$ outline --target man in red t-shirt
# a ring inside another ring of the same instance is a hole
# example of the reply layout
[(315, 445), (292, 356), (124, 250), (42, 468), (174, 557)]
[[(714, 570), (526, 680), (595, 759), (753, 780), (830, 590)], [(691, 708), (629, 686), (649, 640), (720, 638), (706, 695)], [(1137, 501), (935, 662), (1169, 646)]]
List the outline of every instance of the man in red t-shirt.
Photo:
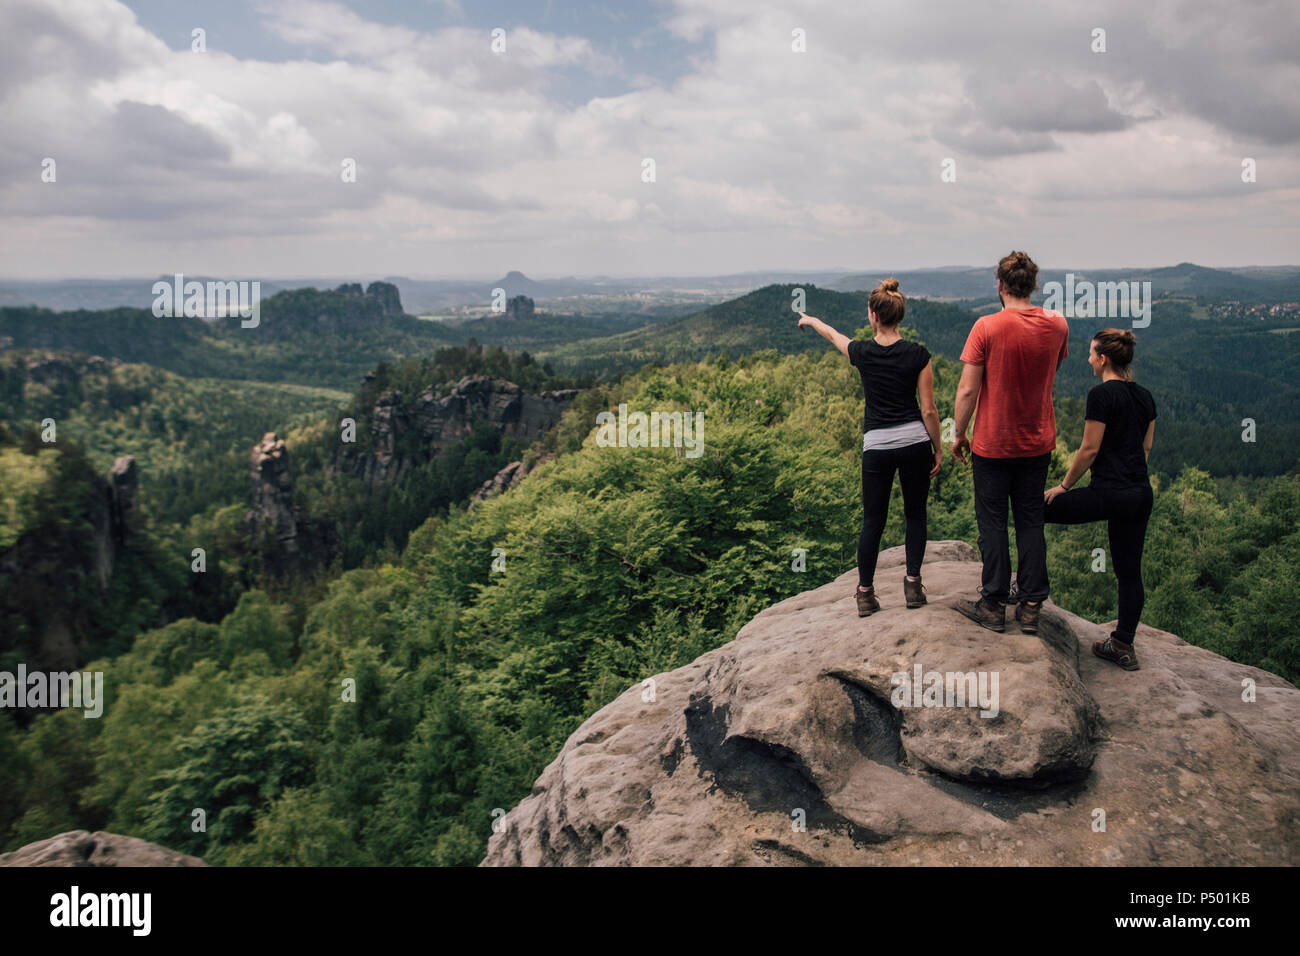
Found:
[[(1040, 606), (1049, 593), (1044, 527), (1044, 492), (1050, 454), (1057, 442), (1052, 393), (1056, 371), (1067, 354), (1068, 324), (1061, 314), (1033, 306), (1028, 298), (1037, 287), (1037, 267), (1024, 252), (1013, 252), (999, 262), (997, 275), (1002, 311), (976, 320), (960, 357), (965, 364), (956, 399), (954, 455), (965, 463), (968, 449), (972, 454), (976, 514), (983, 567), (981, 596), (978, 601), (958, 600), (955, 609), (985, 627), (1003, 632), (1011, 582), (1007, 521), (1009, 500), (1016, 527), (1018, 608), (1014, 614), (1024, 633), (1036, 633)], [(973, 444), (965, 435), (978, 400)]]

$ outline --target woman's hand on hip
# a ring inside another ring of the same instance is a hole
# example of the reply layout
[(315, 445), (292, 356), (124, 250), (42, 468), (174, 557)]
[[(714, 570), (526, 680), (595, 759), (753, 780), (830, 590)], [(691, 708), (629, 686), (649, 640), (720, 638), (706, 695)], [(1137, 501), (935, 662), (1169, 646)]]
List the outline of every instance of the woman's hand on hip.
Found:
[(1067, 489), (1062, 485), (1058, 484), (1057, 486), (1047, 489), (1044, 493), (1045, 504), (1050, 504), (1054, 499), (1067, 492)]

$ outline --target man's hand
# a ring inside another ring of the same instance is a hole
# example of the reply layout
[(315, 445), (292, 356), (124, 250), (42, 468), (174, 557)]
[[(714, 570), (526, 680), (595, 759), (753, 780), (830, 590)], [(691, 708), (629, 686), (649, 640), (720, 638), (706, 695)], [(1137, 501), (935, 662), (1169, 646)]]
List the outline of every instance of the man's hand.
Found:
[(935, 448), (934, 457), (934, 463), (929, 476), (932, 480), (934, 478), (939, 474), (943, 457), (942, 448)]
[(818, 321), (817, 317), (810, 316), (800, 311), (799, 315), (798, 326), (801, 330), (809, 326)]
[(1044, 491), (1045, 504), (1049, 504), (1057, 497), (1067, 492), (1067, 489), (1062, 485), (1058, 485)]
[(966, 453), (970, 451), (970, 442), (968, 437), (964, 435), (953, 441), (953, 456), (964, 464), (968, 463)]

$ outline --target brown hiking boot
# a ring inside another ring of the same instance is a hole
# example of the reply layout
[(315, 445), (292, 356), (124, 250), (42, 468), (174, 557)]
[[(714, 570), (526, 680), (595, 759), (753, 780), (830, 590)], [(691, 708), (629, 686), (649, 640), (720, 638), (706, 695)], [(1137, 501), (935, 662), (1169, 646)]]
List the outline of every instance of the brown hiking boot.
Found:
[(1133, 645), (1122, 642), (1113, 633), (1104, 641), (1093, 643), (1093, 651), (1096, 656), (1116, 664), (1127, 671), (1137, 671), (1140, 667)]
[(982, 595), (977, 602), (960, 598), (952, 607), (957, 611), (981, 626), (999, 633), (1005, 631), (1005, 606)]
[(874, 613), (880, 609), (880, 605), (874, 594), (874, 587), (867, 588), (865, 591), (855, 587), (855, 595), (859, 617), (865, 617)]
[(1014, 616), (1024, 634), (1037, 635), (1041, 603), (1022, 602), (1017, 605)]
[(927, 603), (920, 575), (914, 581), (910, 580), (905, 575), (904, 584), (905, 606), (910, 609), (919, 608)]

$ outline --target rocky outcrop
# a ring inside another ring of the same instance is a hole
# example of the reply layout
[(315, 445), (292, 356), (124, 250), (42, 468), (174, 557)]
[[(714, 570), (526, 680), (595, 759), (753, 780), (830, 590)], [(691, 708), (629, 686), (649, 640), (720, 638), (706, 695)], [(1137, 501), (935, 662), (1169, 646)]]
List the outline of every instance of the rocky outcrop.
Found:
[(530, 470), (522, 461), (511, 462), (503, 468), (492, 478), (485, 481), (470, 501), (468, 507), (472, 511), (476, 504), (492, 496), (503, 493), (518, 485), (538, 466), (546, 463), (554, 458), (554, 454), (547, 454), (539, 458)]
[(983, 631), (948, 608), (951, 600), (976, 592), (981, 571), (972, 548), (957, 541), (931, 543), (924, 572), (930, 604), (910, 612), (902, 606), (902, 549), (882, 553), (877, 579), (883, 610), (858, 619), (853, 599), (856, 571), (764, 610), (728, 644), (625, 692), (581, 725), (490, 841), (484, 865), (815, 865), (820, 864), (1241, 865), (1300, 864), (1300, 690), (1272, 674), (1232, 662), (1146, 626), (1138, 633), (1143, 670), (1127, 673), (1092, 656), (1090, 646), (1108, 631), (1047, 602), (1038, 636)]
[[(118, 457), (107, 476), (89, 471), (89, 463), (78, 466), (88, 469), (78, 493), (84, 495), (76, 504), (85, 520), (85, 525), (53, 534), (48, 527), (29, 529), (9, 547), (0, 551), (0, 591), (9, 601), (9, 609), (21, 608), (33, 640), (28, 646), (30, 666), (57, 670), (74, 668), (78, 660), (78, 633), (85, 630), (85, 624), (72, 609), (85, 606), (84, 587), (88, 580), (107, 590), (125, 553), (131, 547), (139, 526), (138, 473), (132, 456)], [(0, 627), (0, 655), (13, 649), (15, 635)]]
[(359, 283), (345, 283), (332, 290), (309, 288), (283, 290), (261, 300), (259, 322), (255, 328), (242, 327), (243, 317), (232, 316), (213, 321), (212, 326), (226, 335), (238, 336), (240, 342), (251, 338), (269, 341), (315, 342), (321, 348), (350, 347), (338, 344), (326, 346), (321, 340), (328, 337), (350, 342), (405, 322), (409, 331), (419, 323), (405, 316), (398, 288), (390, 282), (373, 282), (363, 291)]
[(244, 525), (247, 533), (251, 535), (263, 529), (268, 529), (284, 553), (297, 554), (297, 516), (292, 497), (292, 480), (287, 449), (284, 442), (273, 432), (268, 432), (252, 449), (250, 456), (252, 509), (245, 514)]
[(379, 305), (381, 315), (385, 317), (392, 317), (404, 315), (398, 288), (392, 283), (376, 281), (367, 286), (365, 292), (366, 296), (377, 301)]
[(491, 479), (487, 480), (475, 494), (468, 507), (472, 510), (475, 504), (497, 494), (503, 493), (521, 482), (527, 474), (527, 470), (522, 461), (516, 461), (508, 464), (503, 468)]
[(535, 306), (533, 298), (523, 295), (518, 295), (506, 300), (505, 318), (509, 320), (532, 320), (535, 316)]
[(531, 394), (512, 382), (483, 375), (463, 377), (453, 384), (426, 388), (409, 403), (399, 391), (389, 390), (379, 395), (370, 414), (371, 452), (359, 465), (368, 482), (389, 482), (415, 463), (422, 462), (469, 436), (476, 424), (485, 423), (507, 435), (527, 441), (539, 439), (557, 420), (578, 392), (572, 389)]
[(107, 375), (123, 363), (118, 359), (106, 359), (97, 355), (84, 355), (79, 353), (38, 350), (19, 352), (15, 357), (17, 371), (28, 381), (57, 389), (74, 388), (86, 375)]
[(201, 867), (208, 866), (202, 859), (167, 849), (140, 839), (99, 831), (93, 833), (75, 829), (0, 855), (0, 866), (53, 867)]
[(128, 544), (139, 530), (138, 491), (138, 475), (134, 456), (119, 456), (114, 462), (109, 475), (112, 492), (112, 511), (114, 535), (121, 544)]

